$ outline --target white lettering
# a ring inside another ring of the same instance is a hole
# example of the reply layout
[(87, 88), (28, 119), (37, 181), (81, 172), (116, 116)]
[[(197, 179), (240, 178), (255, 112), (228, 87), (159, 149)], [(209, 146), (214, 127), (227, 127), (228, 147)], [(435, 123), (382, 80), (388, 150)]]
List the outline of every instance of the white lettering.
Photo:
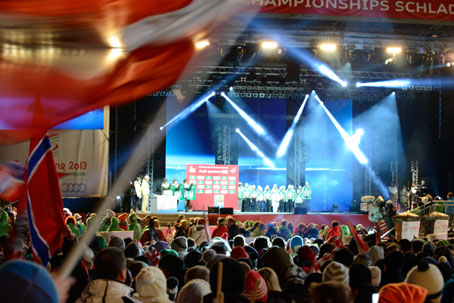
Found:
[(449, 14), (454, 14), (454, 4), (449, 4)]
[(347, 0), (339, 0), (339, 9), (348, 9), (348, 5), (346, 1)]
[(279, 6), (288, 5), (290, 7), (292, 7), (292, 0), (279, 0)]
[(389, 1), (387, 0), (383, 1), (381, 3), (381, 9), (379, 10), (384, 11), (389, 11), (390, 7), (389, 6)]
[(379, 2), (376, 0), (371, 0), (371, 2), (370, 6), (371, 10), (375, 10), (373, 9), (379, 6)]
[(444, 4), (440, 4), (440, 6), (438, 10), (439, 15), (441, 13), (448, 14), (448, 11)]
[(304, 3), (304, 0), (296, 0), (294, 1), (294, 5), (296, 8), (299, 4)]
[(270, 5), (271, 4), (276, 7), (277, 5), (275, 1), (276, 0), (266, 0), (265, 5), (266, 6)]
[(326, 8), (331, 8), (336, 9), (337, 7), (337, 1), (335, 0), (326, 0)]
[[(361, 6), (361, 2), (360, 1), (362, 0), (357, 0), (356, 4), (354, 0), (351, 0), (350, 3), (350, 9), (355, 9), (359, 10)], [(357, 6), (356, 7), (356, 8), (353, 7)]]
[(317, 0), (313, 0), (313, 6), (317, 8), (322, 8), (324, 5), (324, 0), (319, 0), (320, 2), (320, 4), (317, 4)]
[(419, 2), (417, 2), (416, 5), (416, 10), (417, 12), (421, 12), (421, 7), (422, 9), (422, 10), (425, 14), (427, 11), (427, 3), (423, 3), (421, 6)]
[(406, 3), (405, 7), (408, 12), (415, 12), (415, 9), (414, 8), (412, 9), (411, 10), (410, 5), (414, 7), (415, 5), (415, 3), (413, 2), (410, 2)]
[(403, 12), (404, 10), (403, 2), (401, 1), (396, 1), (395, 6), (396, 4), (396, 10), (394, 11), (399, 12)]
[(363, 0), (364, 5), (363, 9), (365, 10), (369, 10), (368, 4), (368, 0)]
[(432, 9), (432, 3), (429, 3), (429, 13), (436, 14), (436, 11)]

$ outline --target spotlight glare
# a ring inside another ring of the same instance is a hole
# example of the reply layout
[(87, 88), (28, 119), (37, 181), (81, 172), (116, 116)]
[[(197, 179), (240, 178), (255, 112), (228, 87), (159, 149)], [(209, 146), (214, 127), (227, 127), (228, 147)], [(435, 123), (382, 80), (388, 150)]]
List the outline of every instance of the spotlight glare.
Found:
[(235, 130), (238, 134), (240, 132), (239, 128), (236, 128)]
[(445, 65), (448, 67), (451, 67), (451, 62), (449, 62)]
[(346, 87), (348, 83), (340, 78), (334, 71), (325, 64), (321, 63), (323, 64), (318, 64), (316, 65), (319, 72), (323, 75), (338, 83), (343, 87)]
[(386, 50), (387, 53), (395, 55), (396, 54), (400, 54), (402, 52), (402, 48), (397, 46), (393, 46), (391, 47), (387, 47)]
[(274, 41), (266, 40), (267, 41), (262, 41), (261, 44), (261, 48), (265, 50), (270, 50), (277, 49), (278, 45), (278, 43)]
[(397, 79), (395, 80), (390, 80), (373, 82), (359, 83), (357, 83), (357, 87), (379, 87), (396, 88), (400, 88), (409, 86), (411, 84), (412, 80), (408, 79)]
[(210, 44), (209, 40), (205, 39), (204, 40), (200, 40), (195, 42), (195, 47), (197, 50), (201, 50), (205, 48), (210, 45)]
[(320, 43), (320, 48), (322, 51), (329, 52), (333, 52), (335, 51), (337, 47), (335, 43), (322, 43), (321, 45)]
[(267, 157), (266, 156), (262, 151), (258, 149), (256, 145), (249, 140), (237, 127), (236, 131), (242, 138), (247, 144), (251, 150), (255, 152), (258, 156), (262, 158), (265, 164), (266, 165), (272, 168), (275, 168), (275, 166), (273, 162)]
[(359, 83), (358, 81), (356, 84), (356, 87), (360, 87), (361, 85), (360, 81)]
[(348, 86), (348, 82), (344, 81), (343, 81), (340, 83), (342, 87), (347, 87)]
[(232, 86), (228, 89), (231, 91), (233, 91), (234, 88)]
[(160, 128), (161, 132), (164, 128), (162, 125)]

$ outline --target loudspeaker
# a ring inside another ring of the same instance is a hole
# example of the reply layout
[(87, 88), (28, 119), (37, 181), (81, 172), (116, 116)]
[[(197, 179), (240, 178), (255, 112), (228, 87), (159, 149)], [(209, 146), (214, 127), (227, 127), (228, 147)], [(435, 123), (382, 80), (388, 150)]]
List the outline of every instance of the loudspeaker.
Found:
[(208, 207), (208, 214), (219, 214), (219, 207)]
[(307, 208), (305, 207), (295, 207), (294, 212), (294, 214), (307, 214)]
[(220, 208), (220, 214), (233, 214), (233, 208)]

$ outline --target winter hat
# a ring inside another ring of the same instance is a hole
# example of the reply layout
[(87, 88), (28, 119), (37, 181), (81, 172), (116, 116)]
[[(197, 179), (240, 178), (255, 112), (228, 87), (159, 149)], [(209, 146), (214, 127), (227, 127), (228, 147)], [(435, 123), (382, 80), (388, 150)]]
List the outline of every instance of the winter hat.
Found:
[(368, 255), (363, 253), (355, 256), (353, 262), (353, 264), (362, 264), (368, 266), (372, 266), (372, 260)]
[(372, 280), (371, 284), (376, 287), (380, 287), (379, 286), (381, 282), (381, 270), (379, 267), (375, 266), (369, 266), (369, 270), (371, 271), (372, 276)]
[(182, 236), (181, 236), (176, 238), (171, 242), (170, 247), (170, 248), (176, 251), (180, 256), (183, 259), (187, 252), (187, 241), (186, 237)]
[(243, 293), (242, 293), (246, 298), (251, 299), (254, 295), (254, 291), (256, 283), (258, 284), (255, 299), (256, 302), (267, 302), (268, 296), (268, 291), (265, 280), (262, 277), (257, 271), (250, 271), (246, 276), (245, 281)]
[(327, 282), (332, 281), (339, 282), (343, 283), (347, 285), (349, 284), (349, 271), (347, 267), (341, 263), (334, 261), (333, 261), (327, 265), (323, 272), (323, 282)]
[(172, 255), (178, 257), (179, 257), (179, 255), (175, 250), (171, 249), (162, 249), (160, 252), (162, 257), (164, 257), (168, 255)]
[(206, 263), (209, 268), (211, 268), (213, 264), (217, 261), (226, 257), (225, 255), (219, 255), (212, 249), (208, 249), (204, 251), (202, 255), (202, 261)]
[(140, 261), (133, 261), (129, 264), (128, 269), (130, 271), (133, 278), (134, 279), (135, 279), (139, 272), (144, 268), (148, 267), (149, 265), (144, 262)]
[(2, 302), (29, 303), (29, 302), (40, 303), (58, 303), (59, 301), (56, 287), (50, 275), (44, 267), (29, 261), (15, 259), (7, 262), (0, 266), (0, 290)]
[(188, 283), (190, 281), (194, 279), (199, 279), (204, 280), (209, 283), (209, 278), (210, 272), (208, 268), (204, 266), (198, 265), (197, 265), (186, 270), (186, 272), (184, 278), (184, 283)]
[(243, 258), (249, 258), (249, 256), (244, 247), (238, 246), (233, 248), (231, 253), (231, 257), (238, 260), (238, 259)]
[(125, 243), (123, 239), (119, 237), (115, 236), (112, 236), (109, 242), (109, 247), (116, 247), (124, 251), (125, 249)]
[(249, 258), (253, 261), (259, 260), (258, 259), (259, 256), (257, 251), (254, 247), (247, 245), (245, 245), (244, 247), (249, 256)]
[(194, 266), (204, 264), (201, 262), (202, 254), (196, 250), (191, 250), (184, 258), (184, 263), (186, 268), (190, 268)]
[(160, 260), (158, 265), (159, 267), (164, 269), (168, 272), (169, 276), (178, 276), (183, 271), (184, 265), (182, 260), (177, 257), (173, 255), (166, 255)]
[(386, 285), (380, 289), (379, 294), (379, 303), (390, 303), (403, 302), (420, 303), (424, 303), (427, 294), (427, 290), (425, 288), (407, 283), (392, 283)]
[(374, 246), (370, 247), (367, 253), (367, 254), (372, 260), (372, 265), (374, 265), (380, 260), (384, 259), (384, 251), (383, 247), (379, 246)]
[(351, 289), (355, 289), (359, 287), (361, 284), (370, 283), (372, 282), (372, 275), (370, 270), (366, 265), (360, 264), (354, 264), (350, 267), (349, 272), (349, 285)]
[(164, 249), (168, 249), (168, 243), (164, 241), (159, 241), (154, 244), (154, 247), (157, 252), (161, 252)]
[(297, 250), (299, 246), (303, 246), (303, 241), (302, 237), (296, 235), (291, 238), (289, 242), (289, 248), (295, 250)]
[(444, 284), (443, 276), (439, 270), (435, 265), (427, 263), (426, 261), (421, 261), (417, 266), (413, 267), (407, 275), (405, 282), (412, 284), (418, 285), (427, 289), (427, 300), (430, 302), (440, 302), (441, 294)]
[(210, 285), (213, 294), (217, 293), (217, 284), (218, 268), (218, 264), (222, 262), (223, 263), (222, 280), (222, 291), (225, 293), (239, 293), (243, 292), (245, 280), (245, 276), (243, 268), (239, 262), (232, 258), (223, 258), (223, 259), (216, 261), (213, 265), (210, 272)]
[(436, 247), (448, 247), (450, 245), (448, 241), (446, 240), (439, 240), (436, 245)]
[(192, 238), (188, 238), (187, 241), (187, 249), (188, 251), (192, 250), (196, 248), (196, 244), (194, 239)]
[(350, 267), (353, 263), (354, 254), (347, 248), (345, 247), (335, 251), (333, 258), (333, 261), (337, 261), (337, 262), (341, 263), (347, 267)]
[(206, 281), (199, 279), (195, 279), (190, 281), (186, 284), (184, 286), (180, 291), (178, 296), (177, 303), (198, 303), (203, 302), (203, 297), (208, 294), (211, 293), (210, 284)]
[(277, 247), (273, 247), (269, 249), (259, 258), (259, 262), (261, 262), (262, 267), (269, 267), (274, 270), (278, 277), (280, 282), (282, 282), (287, 271), (292, 264), (290, 257), (283, 248)]
[(179, 280), (175, 277), (171, 276), (166, 280), (166, 284), (168, 297), (172, 302), (175, 301), (176, 297), (178, 293)]

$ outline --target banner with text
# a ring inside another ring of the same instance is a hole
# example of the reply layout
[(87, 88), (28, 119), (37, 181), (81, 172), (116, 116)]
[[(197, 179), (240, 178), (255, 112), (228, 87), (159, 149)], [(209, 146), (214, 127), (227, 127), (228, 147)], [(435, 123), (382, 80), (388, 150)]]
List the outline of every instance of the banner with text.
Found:
[(239, 173), (237, 165), (213, 165), (187, 164), (186, 177), (189, 183), (196, 184), (196, 199), (191, 202), (191, 208), (195, 210), (207, 210), (208, 207), (218, 206), (223, 207), (230, 207), (234, 209), (238, 209), (238, 191), (237, 193)]
[[(49, 130), (48, 134), (51, 141), (53, 154), (59, 178), (63, 198), (64, 197), (107, 196), (108, 170), (108, 138), (106, 134), (103, 130)], [(24, 142), (19, 144), (4, 146), (0, 149), (0, 162), (12, 161), (21, 162), (25, 162), (28, 157), (29, 149), (29, 142)]]
[(416, 0), (412, 1), (402, 0), (244, 0), (244, 5), (246, 9), (256, 10), (256, 6), (260, 8), (260, 12), (267, 13), (298, 14), (311, 15), (311, 16), (318, 15), (375, 18), (407, 19), (422, 20), (445, 21), (454, 21), (454, 2), (451, 0)]

